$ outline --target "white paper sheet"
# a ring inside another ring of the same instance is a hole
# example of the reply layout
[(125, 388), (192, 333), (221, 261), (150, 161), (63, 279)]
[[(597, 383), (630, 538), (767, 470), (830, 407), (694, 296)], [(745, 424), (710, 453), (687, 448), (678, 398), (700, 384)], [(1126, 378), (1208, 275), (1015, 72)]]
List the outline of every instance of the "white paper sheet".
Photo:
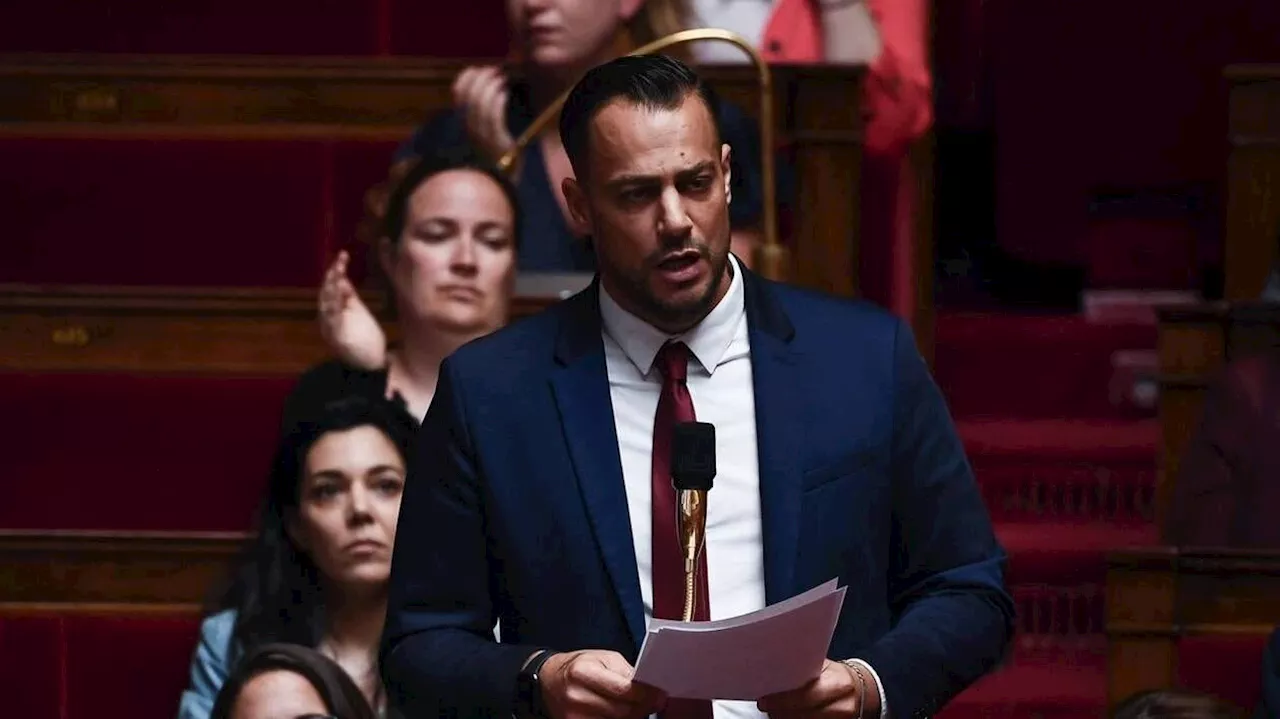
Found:
[(657, 688), (674, 698), (737, 700), (755, 700), (774, 693), (799, 687), (817, 677), (824, 663), (846, 590), (834, 579), (800, 595), (749, 614), (711, 622), (686, 623), (666, 620), (651, 620), (637, 661), (634, 679)]

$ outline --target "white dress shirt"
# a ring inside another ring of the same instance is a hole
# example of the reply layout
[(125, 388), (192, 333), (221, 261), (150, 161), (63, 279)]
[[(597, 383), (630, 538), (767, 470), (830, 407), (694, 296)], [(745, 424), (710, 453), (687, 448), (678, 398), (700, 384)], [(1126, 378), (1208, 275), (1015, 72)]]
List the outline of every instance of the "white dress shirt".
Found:
[[(691, 353), (687, 382), (697, 420), (715, 425), (717, 470), (712, 491), (708, 493), (706, 539), (710, 619), (715, 620), (742, 615), (766, 607), (761, 504), (753, 382), (742, 270), (735, 257), (730, 256), (734, 275), (726, 295), (699, 324), (679, 336), (670, 336), (626, 311), (601, 287), (600, 304), (606, 362), (633, 539), (646, 620), (652, 617), (652, 445), (654, 420), (662, 385), (661, 371), (653, 365), (659, 349), (669, 341), (684, 341)], [(763, 716), (752, 702), (715, 701), (714, 719), (758, 719)], [(877, 684), (880, 680), (867, 665)]]

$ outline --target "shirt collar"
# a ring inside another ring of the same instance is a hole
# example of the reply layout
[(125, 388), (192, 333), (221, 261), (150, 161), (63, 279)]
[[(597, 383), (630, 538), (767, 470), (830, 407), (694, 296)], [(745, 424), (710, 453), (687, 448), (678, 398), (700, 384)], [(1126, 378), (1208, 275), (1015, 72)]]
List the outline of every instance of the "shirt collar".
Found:
[(615, 341), (629, 359), (643, 375), (648, 376), (660, 347), (669, 341), (683, 341), (706, 372), (711, 375), (723, 359), (738, 330), (739, 324), (745, 315), (745, 305), (743, 271), (736, 258), (731, 254), (728, 258), (733, 271), (730, 286), (723, 298), (702, 321), (682, 334), (670, 335), (656, 328), (623, 309), (601, 285), (599, 294), (601, 316), (604, 332)]

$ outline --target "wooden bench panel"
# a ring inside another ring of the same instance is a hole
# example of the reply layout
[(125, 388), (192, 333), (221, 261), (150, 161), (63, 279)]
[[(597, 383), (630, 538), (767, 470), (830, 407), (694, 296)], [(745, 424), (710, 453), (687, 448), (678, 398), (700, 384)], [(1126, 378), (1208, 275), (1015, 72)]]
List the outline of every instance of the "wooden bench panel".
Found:
[[(329, 356), (317, 329), (315, 289), (48, 287), (0, 284), (0, 346), (7, 348), (0, 356), (0, 370), (30, 372), (210, 373), (214, 374), (295, 375)], [(547, 297), (517, 297), (511, 311), (516, 318), (538, 312), (554, 300)], [(385, 316), (379, 296), (373, 293), (369, 299), (395, 335), (394, 323)]]
[(1138, 691), (1186, 686), (1196, 680), (1183, 674), (1183, 666), (1212, 664), (1217, 653), (1232, 661), (1247, 654), (1240, 671), (1217, 679), (1231, 685), (1216, 686), (1196, 685), (1197, 689), (1216, 692), (1240, 702), (1256, 701), (1261, 669), (1254, 661), (1267, 637), (1280, 622), (1280, 554), (1259, 551), (1154, 547), (1116, 551), (1110, 556), (1107, 586), (1107, 628), (1109, 651), (1109, 702), (1112, 706)]
[(0, 530), (0, 613), (123, 613), (198, 614), (228, 571), (247, 539), (246, 535), (233, 533), (147, 533), (48, 531), (29, 532)]
[(1228, 206), (1224, 254), (1225, 300), (1246, 301), (1256, 299), (1266, 283), (1277, 256), (1278, 237), (1280, 233), (1280, 66), (1242, 65), (1227, 68), (1226, 77), (1229, 87), (1229, 153), (1227, 169)]

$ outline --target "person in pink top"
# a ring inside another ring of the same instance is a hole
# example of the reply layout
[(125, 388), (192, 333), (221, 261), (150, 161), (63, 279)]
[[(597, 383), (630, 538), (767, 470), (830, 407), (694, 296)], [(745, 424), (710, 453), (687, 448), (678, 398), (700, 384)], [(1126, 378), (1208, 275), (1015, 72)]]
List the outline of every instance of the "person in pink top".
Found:
[[(924, 0), (688, 0), (691, 24), (703, 27), (718, 27), (734, 31), (753, 41), (764, 57), (771, 62), (860, 64), (868, 66), (862, 101), (867, 112), (862, 192), (864, 242), (862, 249), (864, 294), (885, 304), (902, 317), (910, 317), (915, 311), (915, 279), (912, 275), (916, 181), (906, 154), (913, 143), (926, 133), (933, 122), (932, 83), (927, 47), (928, 8)], [(741, 52), (720, 42), (695, 45), (695, 57), (703, 63), (746, 62)]]

